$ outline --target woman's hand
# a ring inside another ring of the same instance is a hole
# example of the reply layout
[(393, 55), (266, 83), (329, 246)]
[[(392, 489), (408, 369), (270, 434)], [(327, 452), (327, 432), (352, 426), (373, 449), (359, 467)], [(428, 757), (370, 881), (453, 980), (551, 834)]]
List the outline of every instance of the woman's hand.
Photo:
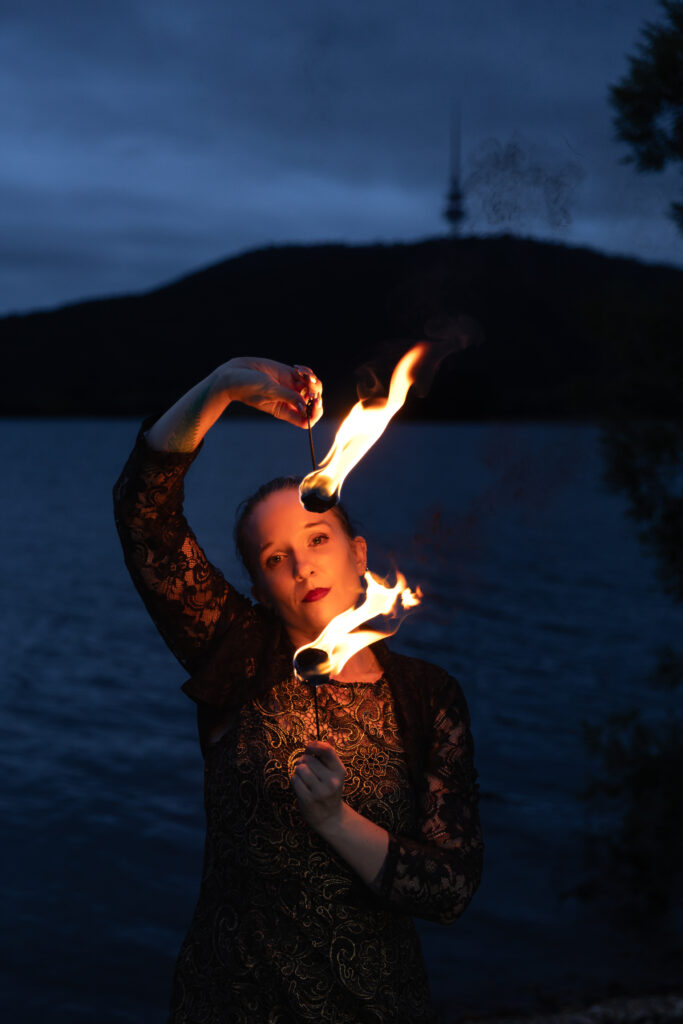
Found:
[(303, 428), (307, 428), (306, 404), (311, 401), (311, 425), (315, 424), (322, 415), (322, 383), (309, 367), (291, 366), (267, 359), (250, 357), (239, 357), (229, 360), (216, 371), (220, 386), (226, 390), (231, 401), (239, 401)]
[(322, 383), (308, 367), (290, 366), (266, 359), (239, 357), (224, 363), (184, 395), (152, 425), (146, 434), (147, 441), (152, 448), (166, 451), (189, 452), (194, 450), (231, 401), (238, 400), (303, 428), (307, 427), (306, 405), (310, 401), (311, 425), (322, 417)]
[(292, 787), (298, 799), (299, 808), (304, 818), (314, 830), (320, 831), (331, 825), (342, 816), (342, 789), (346, 771), (334, 748), (327, 742), (310, 740), (292, 775)]

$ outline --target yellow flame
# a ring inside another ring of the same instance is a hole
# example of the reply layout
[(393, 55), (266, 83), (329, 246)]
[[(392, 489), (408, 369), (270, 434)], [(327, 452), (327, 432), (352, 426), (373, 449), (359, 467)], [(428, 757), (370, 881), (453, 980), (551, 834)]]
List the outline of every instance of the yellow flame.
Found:
[[(386, 638), (397, 631), (405, 615), (398, 616), (397, 609), (399, 604), (405, 612), (421, 603), (422, 595), (420, 588), (412, 592), (407, 586), (405, 577), (398, 571), (396, 584), (391, 588), (379, 577), (369, 571), (364, 575), (367, 585), (365, 602), (357, 608), (351, 608), (334, 617), (312, 643), (302, 646), (295, 652), (294, 659), (303, 651), (309, 648), (321, 650), (327, 654), (327, 660), (316, 669), (321, 674), (330, 676), (338, 674), (350, 658), (360, 650), (379, 640)], [(397, 615), (398, 620), (391, 628), (384, 631), (368, 630), (357, 630), (359, 625), (379, 615)]]
[(391, 378), (388, 396), (385, 400), (366, 406), (361, 402), (356, 403), (339, 427), (331, 449), (319, 465), (318, 469), (308, 474), (301, 483), (299, 492), (301, 497), (314, 490), (328, 498), (340, 493), (342, 484), (346, 476), (381, 436), (390, 420), (403, 405), (410, 387), (414, 381), (416, 367), (428, 350), (427, 343), (419, 343), (407, 352), (396, 365)]

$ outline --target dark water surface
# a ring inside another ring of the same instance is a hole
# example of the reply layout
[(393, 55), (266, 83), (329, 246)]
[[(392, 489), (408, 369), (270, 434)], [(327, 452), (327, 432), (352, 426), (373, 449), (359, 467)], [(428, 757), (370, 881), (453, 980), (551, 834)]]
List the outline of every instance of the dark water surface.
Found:
[[(446, 1024), (464, 1013), (537, 1006), (554, 997), (627, 988), (644, 991), (676, 977), (674, 949), (681, 939), (680, 920), (653, 929), (613, 927), (598, 907), (580, 903), (571, 892), (583, 878), (582, 833), (591, 820), (578, 794), (594, 765), (582, 747), (580, 721), (600, 722), (612, 710), (640, 705), (653, 717), (665, 713), (646, 684), (658, 648), (681, 633), (680, 610), (662, 593), (621, 499), (602, 488), (598, 427), (567, 425), (394, 425), (348, 480), (343, 495), (370, 542), (369, 568), (385, 572), (392, 557), (426, 598), (392, 643), (395, 649), (441, 663), (459, 678), (471, 709), (486, 855), (483, 883), (466, 913), (450, 928), (417, 920), (435, 997)], [(4, 542), (2, 736), (3, 901), (6, 943), (2, 963), (5, 1020), (58, 1024), (165, 1021), (173, 964), (198, 895), (203, 843), (202, 771), (193, 704), (178, 690), (185, 677), (151, 624), (124, 568), (111, 512), (111, 489), (138, 429), (132, 421), (21, 421), (3, 421), (0, 444), (6, 484), (2, 513)], [(280, 473), (308, 471), (306, 434), (266, 419), (220, 423), (212, 431), (187, 480), (187, 514), (207, 553), (241, 589), (248, 585), (235, 566), (229, 537), (234, 506), (261, 482)], [(332, 428), (316, 428), (318, 451), (325, 452)]]

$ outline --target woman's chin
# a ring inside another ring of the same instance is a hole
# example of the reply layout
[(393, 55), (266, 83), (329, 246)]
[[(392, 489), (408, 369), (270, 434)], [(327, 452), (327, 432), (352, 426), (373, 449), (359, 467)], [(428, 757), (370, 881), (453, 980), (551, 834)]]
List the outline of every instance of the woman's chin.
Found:
[(316, 639), (335, 617), (354, 607), (355, 594), (345, 603), (335, 594), (314, 602), (305, 602), (298, 606), (295, 612), (295, 617), (283, 616), (293, 640), (298, 641), (298, 646), (303, 646), (311, 643)]
[(308, 631), (313, 631), (314, 634), (311, 639), (315, 639), (329, 624), (332, 620), (343, 612), (349, 610), (350, 605), (345, 605), (341, 607), (337, 607), (337, 602), (328, 603), (326, 599), (317, 602), (313, 602), (307, 610), (305, 625), (302, 622), (302, 627)]
[(322, 609), (317, 609), (311, 612), (307, 617), (305, 628), (308, 632), (312, 633), (311, 639), (315, 639), (336, 615), (327, 613)]

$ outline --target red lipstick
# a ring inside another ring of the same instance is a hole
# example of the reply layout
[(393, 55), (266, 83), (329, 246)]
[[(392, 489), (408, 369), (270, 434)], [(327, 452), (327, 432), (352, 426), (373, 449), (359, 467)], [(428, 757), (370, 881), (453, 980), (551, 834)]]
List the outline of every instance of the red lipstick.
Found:
[(308, 592), (303, 599), (304, 602), (311, 602), (319, 600), (326, 596), (329, 592), (331, 588), (316, 588)]

